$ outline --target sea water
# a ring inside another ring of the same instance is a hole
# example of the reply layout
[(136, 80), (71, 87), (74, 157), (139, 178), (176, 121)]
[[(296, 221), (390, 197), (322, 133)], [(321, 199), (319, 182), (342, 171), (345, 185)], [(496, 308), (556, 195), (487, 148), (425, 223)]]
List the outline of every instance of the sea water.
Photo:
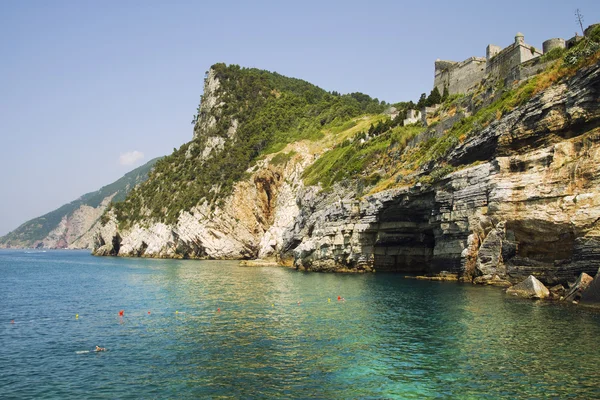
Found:
[[(463, 284), (408, 280), (399, 275), (377, 273), (360, 275), (302, 273), (285, 268), (239, 267), (236, 262), (107, 258), (97, 258), (80, 251), (38, 251), (0, 250), (0, 398), (312, 398), (335, 399), (364, 398), (579, 398), (600, 398), (600, 312), (568, 304), (520, 300), (506, 295), (501, 289)], [(93, 352), (96, 345), (107, 348), (107, 352)]]

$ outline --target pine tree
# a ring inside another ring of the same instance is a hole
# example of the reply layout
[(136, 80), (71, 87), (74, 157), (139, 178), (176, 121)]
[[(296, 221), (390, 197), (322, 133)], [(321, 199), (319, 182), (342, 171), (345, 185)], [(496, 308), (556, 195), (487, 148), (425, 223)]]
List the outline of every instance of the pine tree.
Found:
[(428, 106), (432, 106), (438, 104), (440, 104), (442, 100), (442, 97), (437, 87), (434, 87), (430, 94), (426, 100), (425, 105)]
[(425, 104), (427, 100), (426, 93), (422, 93), (416, 106), (418, 110), (426, 106), (426, 104)]

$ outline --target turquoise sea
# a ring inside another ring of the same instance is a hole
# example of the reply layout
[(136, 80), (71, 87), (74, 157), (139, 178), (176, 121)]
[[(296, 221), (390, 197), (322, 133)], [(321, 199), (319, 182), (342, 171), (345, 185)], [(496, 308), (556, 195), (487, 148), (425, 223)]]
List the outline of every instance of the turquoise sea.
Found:
[[(303, 273), (284, 268), (240, 268), (236, 262), (98, 258), (81, 251), (48, 251), (0, 250), (0, 399), (157, 398), (319, 398), (323, 399), (436, 398), (553, 398), (600, 399), (600, 312), (595, 309), (510, 298), (497, 288), (412, 280), (390, 274), (347, 275)], [(91, 352), (95, 345), (107, 348), (107, 352)]]

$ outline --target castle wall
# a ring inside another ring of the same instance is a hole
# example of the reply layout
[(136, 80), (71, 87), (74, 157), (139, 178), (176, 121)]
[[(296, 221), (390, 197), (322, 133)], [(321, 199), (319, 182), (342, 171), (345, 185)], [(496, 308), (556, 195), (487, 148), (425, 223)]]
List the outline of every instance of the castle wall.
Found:
[(540, 50), (532, 46), (526, 45), (521, 45), (519, 46), (520, 56), (520, 62), (519, 64), (540, 56), (543, 54)]
[(407, 111), (407, 118), (403, 120), (403, 125), (405, 126), (411, 124), (412, 124), (421, 120), (421, 112), (417, 110), (411, 110), (413, 109)]
[(450, 71), (456, 67), (460, 63), (453, 61), (438, 60), (435, 61), (434, 86), (437, 87), (441, 94), (443, 94), (443, 90), (445, 86), (448, 86), (450, 79)]
[(511, 82), (524, 80), (543, 72), (545, 68), (549, 66), (553, 61), (548, 61), (544, 63), (540, 62), (540, 58), (536, 57), (517, 66), (511, 69), (505, 78), (505, 81), (509, 83)]
[[(570, 48), (583, 38), (576, 36), (566, 41), (560, 38), (547, 39), (543, 44), (543, 52), (533, 46), (526, 44), (522, 33), (517, 33), (515, 40), (512, 44), (503, 49), (493, 44), (488, 45), (486, 49), (486, 58), (472, 57), (462, 62), (436, 60), (435, 67), (434, 87), (442, 94), (447, 87), (449, 94), (466, 93), (472, 91), (485, 77), (497, 80), (503, 80), (507, 85), (515, 81), (520, 81), (540, 73), (547, 65), (536, 61), (540, 56), (556, 48)], [(594, 28), (600, 24), (589, 25), (585, 31), (584, 35), (589, 35)]]
[(476, 57), (472, 57), (460, 63), (444, 61), (436, 61), (436, 68), (434, 82), (434, 87), (437, 87), (440, 93), (443, 94), (444, 88), (447, 87), (449, 94), (466, 93), (475, 87), (484, 77), (486, 68), (486, 62), (485, 58)]
[(563, 49), (566, 48), (566, 44), (564, 39), (560, 38), (552, 38), (554, 39), (549, 39), (543, 42), (543, 53), (545, 54), (554, 49), (557, 48)]
[(486, 72), (491, 77), (502, 79), (507, 78), (510, 74), (512, 69), (518, 66), (522, 63), (542, 55), (542, 52), (538, 49), (523, 43), (514, 43), (504, 49), (489, 60), (486, 67)]
[(486, 73), (491, 76), (498, 77), (505, 76), (509, 73), (510, 69), (520, 63), (520, 52), (514, 47), (521, 47), (514, 44), (512, 44), (491, 58), (488, 62), (486, 68)]
[(491, 44), (489, 44), (486, 48), (486, 60), (488, 61), (502, 51), (502, 48), (499, 46)]

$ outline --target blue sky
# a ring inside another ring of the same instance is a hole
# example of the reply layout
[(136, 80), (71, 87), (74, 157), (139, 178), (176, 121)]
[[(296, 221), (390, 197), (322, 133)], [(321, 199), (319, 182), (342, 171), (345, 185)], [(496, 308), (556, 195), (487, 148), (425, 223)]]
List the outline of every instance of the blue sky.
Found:
[(526, 42), (540, 48), (545, 39), (555, 37), (571, 38), (578, 29), (574, 15), (576, 7), (583, 11), (585, 26), (600, 21), (600, 1), (502, 1), (490, 5), (481, 1), (378, 1), (212, 2), (190, 1), (5, 1), (0, 2), (0, 169), (3, 178), (0, 200), (0, 236), (29, 220), (111, 182), (153, 157), (167, 154), (192, 138), (191, 120), (201, 96), (204, 72), (217, 61), (265, 69), (306, 80), (323, 88), (344, 93), (359, 91), (389, 102), (418, 99), (420, 93), (431, 91), (435, 58), (459, 61), (471, 56), (485, 56), (486, 44), (509, 45), (517, 31), (524, 32)]

